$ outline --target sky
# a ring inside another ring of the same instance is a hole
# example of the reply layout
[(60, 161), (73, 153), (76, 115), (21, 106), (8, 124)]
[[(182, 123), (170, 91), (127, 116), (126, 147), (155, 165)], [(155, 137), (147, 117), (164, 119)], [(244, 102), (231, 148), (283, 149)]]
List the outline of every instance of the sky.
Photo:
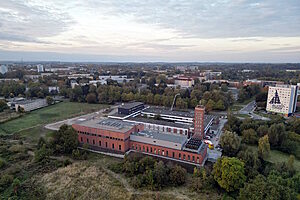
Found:
[(124, 62), (128, 61), (145, 62), (157, 61), (170, 62), (300, 62), (300, 0), (173, 0), (46, 0), (0, 0), (0, 60), (27, 61), (77, 61)]

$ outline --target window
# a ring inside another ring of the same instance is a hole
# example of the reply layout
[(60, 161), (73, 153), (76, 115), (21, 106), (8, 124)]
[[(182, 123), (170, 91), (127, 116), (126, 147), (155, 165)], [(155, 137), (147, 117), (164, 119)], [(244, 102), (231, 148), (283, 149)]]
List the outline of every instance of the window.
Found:
[(164, 157), (164, 150), (162, 150), (162, 154)]
[(168, 156), (168, 151), (166, 151), (166, 156)]
[(149, 150), (148, 145), (146, 151), (149, 152)]
[(172, 157), (174, 158), (175, 157), (175, 153), (173, 151), (172, 153)]
[(114, 144), (112, 144), (112, 149), (114, 149)]
[(95, 140), (93, 140), (93, 145), (95, 145)]
[(181, 159), (181, 153), (179, 153), (179, 159)]
[(188, 161), (190, 161), (190, 155), (188, 155)]
[(136, 149), (137, 151), (138, 147), (136, 144)]
[(186, 157), (184, 153), (183, 155), (183, 159), (184, 161)]
[(195, 161), (195, 157), (193, 155), (192, 157), (192, 161), (194, 162)]
[(145, 146), (143, 146), (143, 153), (145, 150)]
[(150, 151), (152, 154), (152, 147), (150, 147)]
[(87, 143), (89, 143), (89, 139), (87, 137)]
[(156, 149), (154, 149), (154, 154), (156, 154)]
[(107, 149), (108, 145), (107, 142), (105, 144)]
[(158, 155), (160, 155), (160, 149), (158, 149)]
[(99, 141), (99, 146), (101, 146), (101, 141)]
[(83, 142), (83, 138), (81, 136), (81, 142)]
[(198, 156), (197, 159), (197, 163), (201, 162), (200, 161)]
[(119, 145), (119, 150), (121, 150), (121, 145)]
[(139, 146), (139, 151), (141, 151), (141, 146)]
[(134, 149), (134, 145), (132, 145), (132, 149)]

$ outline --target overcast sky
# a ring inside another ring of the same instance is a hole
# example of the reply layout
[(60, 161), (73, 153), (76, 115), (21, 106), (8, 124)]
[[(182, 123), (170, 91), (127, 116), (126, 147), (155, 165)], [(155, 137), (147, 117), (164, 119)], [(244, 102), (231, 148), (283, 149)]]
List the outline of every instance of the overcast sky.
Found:
[(0, 60), (15, 60), (34, 61), (38, 60), (77, 61), (190, 61), (249, 62), (300, 62), (300, 0), (200, 0), (89, 0), (0, 0)]

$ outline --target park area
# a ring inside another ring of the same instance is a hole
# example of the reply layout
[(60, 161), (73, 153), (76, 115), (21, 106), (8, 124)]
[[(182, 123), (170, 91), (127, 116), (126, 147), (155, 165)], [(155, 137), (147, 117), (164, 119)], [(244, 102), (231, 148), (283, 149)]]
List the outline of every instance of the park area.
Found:
[(17, 134), (24, 136), (29, 134), (32, 136), (37, 136), (42, 132), (46, 133), (51, 131), (45, 130), (43, 128), (46, 124), (81, 115), (89, 113), (98, 111), (108, 106), (107, 105), (99, 104), (92, 104), (72, 102), (62, 102), (57, 104), (44, 108), (33, 111), (22, 116), (16, 119), (11, 120), (4, 123), (0, 124), (0, 135)]

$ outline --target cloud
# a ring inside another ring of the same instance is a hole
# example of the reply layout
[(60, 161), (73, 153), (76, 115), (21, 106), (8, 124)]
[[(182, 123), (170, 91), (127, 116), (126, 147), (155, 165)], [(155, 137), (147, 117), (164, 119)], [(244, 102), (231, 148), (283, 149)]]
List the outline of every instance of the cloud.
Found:
[(72, 21), (68, 14), (58, 9), (33, 4), (32, 1), (21, 1), (5, 0), (1, 0), (0, 9), (0, 20), (1, 22), (0, 39), (5, 40), (11, 41), (34, 42), (40, 42), (39, 38), (54, 36), (59, 34), (67, 30)]
[(218, 37), (222, 38), (239, 37), (256, 37), (261, 36), (263, 37), (270, 36), (274, 37), (279, 36), (300, 36), (300, 5), (298, 0), (266, 0), (262, 1), (248, 0), (237, 1), (221, 0), (208, 0), (204, 1), (196, 0), (192, 0), (188, 1), (184, 0), (153, 0), (149, 1), (131, 0), (126, 1), (120, 0), (113, 1), (109, 0), (100, 1), (94, 0), (88, 0), (86, 6), (92, 6), (96, 8), (101, 7), (105, 7), (108, 14), (120, 16), (132, 16), (136, 20), (143, 23), (153, 24), (168, 28), (179, 30), (182, 34), (200, 38), (213, 38)]

